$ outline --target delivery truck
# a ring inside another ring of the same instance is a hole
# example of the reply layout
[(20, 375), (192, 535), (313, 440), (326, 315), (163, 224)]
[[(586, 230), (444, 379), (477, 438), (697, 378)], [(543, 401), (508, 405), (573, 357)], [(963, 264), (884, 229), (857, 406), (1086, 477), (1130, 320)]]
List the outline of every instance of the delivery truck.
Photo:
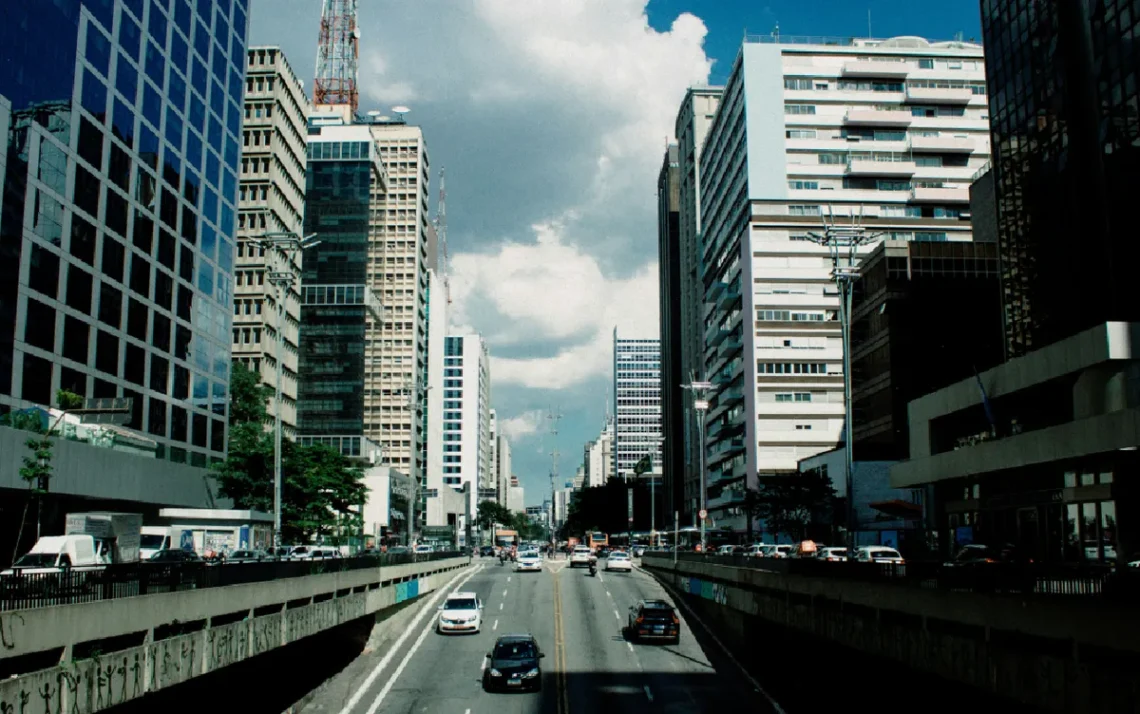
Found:
[(65, 535), (88, 535), (93, 538), (97, 558), (104, 564), (132, 563), (140, 561), (140, 537), (142, 525), (142, 514), (101, 512), (67, 514), (65, 525)]

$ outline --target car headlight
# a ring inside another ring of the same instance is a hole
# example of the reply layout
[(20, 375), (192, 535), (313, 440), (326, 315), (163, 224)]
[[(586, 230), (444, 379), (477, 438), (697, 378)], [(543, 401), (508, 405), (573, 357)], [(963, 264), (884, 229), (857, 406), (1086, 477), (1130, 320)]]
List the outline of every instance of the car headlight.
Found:
[(492, 677), (501, 677), (502, 673), (496, 669), (492, 668), (488, 671)]
[(534, 668), (523, 675), (524, 677), (529, 678), (533, 678), (539, 676), (539, 668)]

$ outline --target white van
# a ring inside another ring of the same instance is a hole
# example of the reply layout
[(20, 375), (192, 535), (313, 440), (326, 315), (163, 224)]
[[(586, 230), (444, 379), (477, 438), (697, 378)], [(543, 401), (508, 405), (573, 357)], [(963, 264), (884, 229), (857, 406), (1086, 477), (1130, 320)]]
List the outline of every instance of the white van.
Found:
[(0, 575), (7, 576), (22, 574), (56, 573), (69, 568), (95, 569), (105, 565), (97, 553), (93, 536), (84, 534), (41, 537), (33, 546), (30, 551), (16, 561), (11, 568), (3, 571)]
[(161, 550), (166, 550), (171, 548), (171, 538), (172, 528), (168, 526), (143, 526), (141, 529), (140, 544), (140, 560), (144, 561), (148, 560), (156, 553)]

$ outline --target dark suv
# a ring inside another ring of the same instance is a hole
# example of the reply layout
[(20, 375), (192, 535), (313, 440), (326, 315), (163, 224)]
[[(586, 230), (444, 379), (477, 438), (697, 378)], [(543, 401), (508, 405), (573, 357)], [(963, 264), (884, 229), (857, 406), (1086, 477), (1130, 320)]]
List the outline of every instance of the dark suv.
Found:
[(631, 638), (638, 641), (647, 640), (668, 640), (676, 644), (680, 642), (680, 621), (673, 607), (667, 602), (660, 600), (642, 600), (629, 608), (627, 632)]
[(521, 690), (540, 691), (542, 676), (539, 660), (545, 656), (541, 651), (534, 637), (530, 634), (503, 635), (497, 639), (493, 648), (487, 655), (489, 661), (483, 675), (482, 685), (485, 691), (504, 691)]

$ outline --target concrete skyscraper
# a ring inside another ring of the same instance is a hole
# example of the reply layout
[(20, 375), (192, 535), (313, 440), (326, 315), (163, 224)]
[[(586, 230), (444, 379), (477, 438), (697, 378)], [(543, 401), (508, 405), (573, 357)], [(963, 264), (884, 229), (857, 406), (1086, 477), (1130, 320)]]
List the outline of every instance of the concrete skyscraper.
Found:
[(614, 336), (614, 425), (613, 450), (614, 474), (621, 478), (633, 478), (636, 465), (646, 457), (653, 459), (652, 473), (660, 475), (659, 445), (661, 437), (661, 352), (659, 339), (633, 339), (619, 338), (615, 329)]
[(485, 342), (480, 335), (447, 336), (445, 352), (443, 418), (443, 485), (458, 489), (465, 485), (469, 487), (470, 510), (473, 515), (477, 507), (479, 490), (490, 488), (494, 482), (490, 438), (490, 382), (489, 359)]
[[(680, 316), (678, 338), (681, 342), (678, 368), (669, 370), (670, 374), (679, 373), (686, 384), (690, 379), (703, 379), (705, 375), (703, 360), (704, 330), (704, 286), (702, 280), (700, 253), (701, 212), (699, 199), (701, 183), (701, 151), (724, 90), (719, 87), (696, 87), (688, 90), (679, 110), (675, 125), (677, 141), (678, 225), (678, 265), (676, 289), (680, 292), (678, 309)], [(682, 397), (680, 457), (684, 465), (683, 472), (682, 501), (673, 507), (680, 512), (681, 523), (693, 523), (699, 508), (698, 434), (691, 393), (686, 391)], [(666, 438), (677, 438), (674, 430)]]
[(867, 231), (893, 241), (971, 240), (971, 226), (962, 216), (968, 209), (970, 179), (990, 158), (982, 47), (965, 42), (931, 42), (910, 36), (887, 40), (856, 39), (825, 45), (765, 36), (745, 38), (700, 155), (701, 262), (705, 309), (696, 324), (704, 328), (703, 363), (705, 378), (715, 384), (707, 417), (708, 510), (718, 526), (744, 527), (736, 506), (758, 477), (796, 471), (799, 460), (835, 447), (844, 431), (843, 357), (837, 295), (828, 249), (809, 241), (809, 233), (822, 233), (824, 218), (842, 225), (857, 222)]
[[(303, 229), (308, 101), (302, 85), (279, 47), (252, 47), (247, 51), (242, 156), (239, 178), (237, 273), (234, 304), (233, 359), (259, 374), (264, 385), (276, 385), (278, 291), (269, 274), (278, 271), (292, 273), (292, 284), (282, 283), (284, 299), (281, 419), (284, 437), (293, 438), (296, 433), (297, 370), (300, 317), (301, 252), (269, 248), (243, 240), (288, 233), (299, 240)], [(272, 420), (279, 407), (273, 395), (267, 402), (267, 414)]]

